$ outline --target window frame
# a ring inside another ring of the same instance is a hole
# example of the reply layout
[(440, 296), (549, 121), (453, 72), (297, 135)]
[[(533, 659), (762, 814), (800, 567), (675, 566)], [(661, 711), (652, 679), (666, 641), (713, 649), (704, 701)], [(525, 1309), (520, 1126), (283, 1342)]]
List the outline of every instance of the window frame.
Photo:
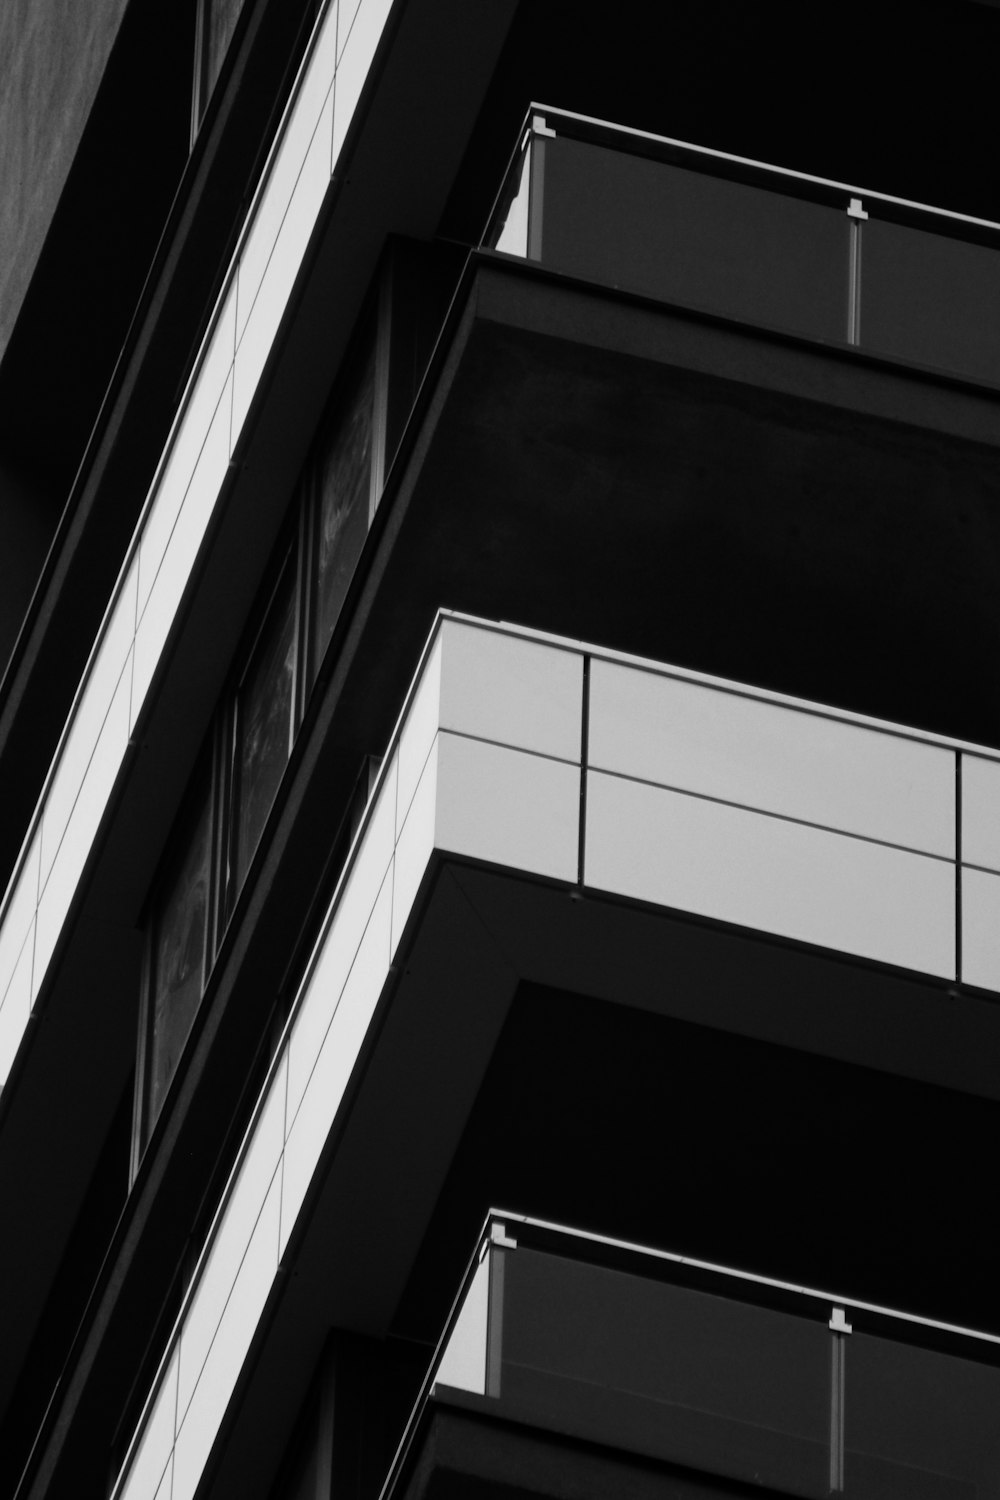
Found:
[[(290, 497), (286, 519), (281, 526), (251, 605), (245, 628), (222, 687), (180, 803), (179, 815), (161, 854), (140, 919), (143, 935), (129, 1184), (131, 1189), (159, 1119), (166, 1111), (188, 1047), (198, 1025), (217, 960), (261, 850), (323, 666), (343, 614), (380, 499), (385, 469), (391, 330), (391, 279), (383, 266), (371, 295), (366, 299)], [(172, 873), (178, 869), (197, 817), (194, 788), (207, 782), (209, 802), (209, 884), (199, 1001), (154, 1119), (150, 1115), (155, 1016), (154, 980), (158, 918)], [(239, 698), (251, 672), (289, 568), (292, 575), (292, 605), (295, 660), (285, 764), (241, 881), (234, 880), (238, 785), (236, 764)], [(369, 358), (373, 361), (371, 425), (364, 537), (326, 643), (318, 650), (315, 638), (319, 595), (318, 530), (321, 523), (323, 458), (333, 442), (360, 369)], [(370, 778), (369, 755), (331, 841), (331, 856), (340, 845), (345, 823), (355, 819), (360, 781)]]
[(263, 820), (254, 848), (249, 854), (242, 881), (234, 879), (239, 787), (236, 760), (240, 728), (239, 715), (240, 696), (257, 661), (258, 649), (264, 644), (268, 625), (273, 623), (272, 612), (290, 570), (292, 574), (292, 607), (295, 660), (288, 726), (287, 751), (279, 788), (295, 746), (302, 721), (303, 685), (302, 635), (307, 612), (302, 585), (302, 552), (303, 548), (301, 507), (296, 506), (292, 529), (284, 527), (265, 575), (265, 593), (262, 605), (259, 596), (251, 615), (250, 628), (236, 657), (238, 671), (232, 675), (222, 695), (225, 772), (221, 808), (221, 865), (215, 950), (220, 946), (270, 819), (270, 807)]
[(142, 931), (142, 963), (137, 1044), (136, 1079), (133, 1094), (133, 1116), (129, 1174), (129, 1185), (134, 1182), (140, 1163), (171, 1092), (179, 1064), (167, 1082), (156, 1115), (151, 1115), (151, 1093), (155, 1015), (156, 947), (164, 895), (181, 866), (202, 809), (201, 797), (208, 792), (208, 883), (204, 938), (202, 947), (200, 993), (181, 1051), (182, 1055), (200, 1012), (217, 948), (216, 931), (218, 884), (219, 827), (217, 790), (220, 756), (218, 725), (214, 719), (196, 757), (173, 830), (164, 847), (140, 920)]

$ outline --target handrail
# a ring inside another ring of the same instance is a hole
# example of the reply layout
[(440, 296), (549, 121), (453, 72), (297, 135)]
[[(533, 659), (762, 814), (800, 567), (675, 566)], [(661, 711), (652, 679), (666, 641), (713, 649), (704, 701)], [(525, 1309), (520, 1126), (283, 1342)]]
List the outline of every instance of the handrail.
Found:
[[(435, 1387), (451, 1396), (451, 1388), (435, 1380), (464, 1308), (466, 1297), (483, 1257), (494, 1248), (530, 1248), (575, 1261), (607, 1266), (651, 1279), (679, 1284), (668, 1270), (698, 1273), (701, 1290), (706, 1282), (721, 1282), (720, 1295), (769, 1307), (773, 1297), (812, 1304), (807, 1315), (829, 1326), (833, 1334), (851, 1329), (845, 1315), (869, 1314), (876, 1320), (899, 1324), (918, 1336), (905, 1338), (906, 1344), (939, 1349), (942, 1337), (952, 1346), (974, 1343), (977, 1349), (962, 1351), (981, 1362), (1000, 1366), (1000, 1336), (833, 1293), (593, 1231), (494, 1207), (489, 1210), (462, 1278), (380, 1493), (380, 1500), (385, 1500), (393, 1491), (413, 1449), (416, 1436)], [(728, 1289), (736, 1284), (740, 1294)]]
[(547, 123), (558, 122), (565, 126), (567, 135), (585, 141), (601, 137), (610, 145), (631, 141), (645, 148), (647, 154), (708, 169), (718, 174), (765, 183), (775, 178), (799, 190), (799, 195), (839, 204), (843, 198), (860, 197), (891, 209), (935, 220), (946, 220), (950, 224), (973, 231), (984, 230), (1000, 246), (1000, 223), (835, 179), (831, 179), (690, 142), (540, 103), (532, 103), (518, 137), (521, 141), (534, 116), (542, 116)]
[[(727, 1283), (737, 1282), (742, 1286), (762, 1292), (775, 1292), (812, 1303), (821, 1303), (826, 1308), (835, 1305), (855, 1313), (867, 1313), (879, 1318), (893, 1320), (935, 1335), (944, 1335), (961, 1340), (972, 1340), (996, 1350), (997, 1360), (1000, 1364), (1000, 1335), (874, 1303), (843, 1293), (828, 1291), (771, 1277), (758, 1273), (579, 1228), (499, 1209), (492, 1209), (486, 1219), (485, 1235), (493, 1221), (515, 1226), (537, 1237), (539, 1248), (552, 1248), (545, 1240), (569, 1241), (611, 1252), (625, 1264), (651, 1262), (698, 1272)], [(581, 1254), (576, 1259), (588, 1258)]]

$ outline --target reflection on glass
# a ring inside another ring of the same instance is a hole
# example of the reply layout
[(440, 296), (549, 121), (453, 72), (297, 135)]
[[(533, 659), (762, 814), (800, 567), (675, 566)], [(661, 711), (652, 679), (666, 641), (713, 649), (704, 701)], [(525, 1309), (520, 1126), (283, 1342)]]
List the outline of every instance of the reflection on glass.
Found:
[(293, 560), (289, 557), (237, 696), (233, 767), (233, 781), (228, 904), (230, 909), (241, 887), (289, 757), (292, 742), (297, 648), (295, 622), (295, 581)]
[(849, 1341), (847, 1353), (845, 1485), (847, 1496), (867, 1500), (898, 1494), (929, 1500), (958, 1500), (964, 1496), (997, 1497), (1000, 1493), (1000, 1369), (952, 1354), (920, 1348), (856, 1332)]
[(532, 150), (530, 143), (522, 152), (510, 178), (505, 195), (506, 202), (502, 202), (490, 236), (495, 250), (524, 257), (528, 254), (530, 166)]
[(990, 246), (966, 242), (947, 235), (877, 220), (873, 215), (863, 229), (861, 331), (861, 344), (876, 351), (1000, 385), (1000, 356), (995, 332), (1000, 305), (1000, 255)]
[(540, 190), (530, 207), (529, 246), (535, 241), (541, 209), (541, 261), (557, 270), (655, 298), (701, 308), (815, 337), (844, 339), (850, 221), (842, 209), (751, 184), (601, 146), (561, 137), (544, 141)]
[(201, 0), (201, 47), (199, 89), (199, 110), (203, 114), (220, 71), (242, 8), (243, 0)]
[(161, 892), (154, 918), (150, 1006), (152, 1025), (147, 1112), (147, 1131), (158, 1114), (201, 999), (209, 923), (209, 890), (211, 851), (211, 803), (207, 774), (198, 801), (195, 821)]
[(500, 1398), (535, 1421), (653, 1456), (810, 1496), (826, 1496), (829, 1486), (829, 1332), (822, 1322), (520, 1247), (505, 1254)]
[(317, 665), (328, 643), (342, 607), (368, 529), (372, 463), (375, 355), (372, 343), (345, 400), (319, 458), (315, 585), (316, 603), (312, 643), (312, 662)]
[(490, 1259), (487, 1255), (480, 1262), (466, 1293), (462, 1307), (456, 1319), (448, 1342), (434, 1375), (435, 1383), (482, 1395), (486, 1393), (487, 1336), (488, 1332)]

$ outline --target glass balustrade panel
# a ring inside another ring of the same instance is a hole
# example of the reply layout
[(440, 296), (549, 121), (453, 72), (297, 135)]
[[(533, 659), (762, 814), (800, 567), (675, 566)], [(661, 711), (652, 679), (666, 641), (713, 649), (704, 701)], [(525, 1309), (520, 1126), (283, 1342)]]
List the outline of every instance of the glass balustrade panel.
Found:
[(493, 1294), (493, 1312), (502, 1303), (502, 1335), (498, 1393), (503, 1406), (523, 1420), (710, 1472), (815, 1496), (828, 1495), (831, 1373), (830, 1334), (825, 1323), (519, 1247), (503, 1254), (502, 1295)]
[(864, 348), (994, 384), (1000, 384), (1000, 250), (907, 226), (881, 221), (873, 216), (862, 228), (860, 345)]
[(846, 340), (850, 221), (843, 210), (744, 183), (588, 143), (559, 137), (545, 140), (542, 190), (531, 194), (531, 238), (544, 264), (585, 279), (813, 337)]
[(898, 1496), (911, 1500), (978, 1500), (1000, 1496), (1000, 1369), (949, 1354), (855, 1332), (845, 1340), (845, 1491), (850, 1500), (878, 1500)]

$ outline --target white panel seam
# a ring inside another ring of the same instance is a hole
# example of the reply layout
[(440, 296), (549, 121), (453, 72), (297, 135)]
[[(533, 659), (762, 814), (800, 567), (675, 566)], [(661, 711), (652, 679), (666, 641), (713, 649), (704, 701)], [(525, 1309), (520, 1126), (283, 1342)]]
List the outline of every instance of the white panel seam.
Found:
[(835, 825), (827, 824), (753, 804), (738, 801), (685, 787), (588, 764), (587, 771), (611, 778), (734, 809), (744, 811), (764, 817), (887, 848), (952, 865), (956, 863), (955, 857), (916, 846), (903, 844)]
[[(302, 156), (287, 202), (276, 231), (242, 327), (235, 344), (234, 363), (239, 354), (270, 266), (283, 228), (287, 220), (294, 196), (301, 181), (305, 166), (327, 107), (327, 102), (332, 99), (335, 80), (333, 77), (324, 96), (319, 114)], [(242, 267), (242, 254), (239, 263)]]
[[(182, 1426), (193, 1401), (215, 1344), (230, 1301), (269, 1195), (280, 1169), (284, 1153), (283, 1143), (277, 1162), (268, 1181), (231, 1282), (210, 1340), (205, 1350), (205, 1354), (193, 1383), (182, 1415), (181, 1406), (180, 1373), (183, 1354), (183, 1338), (188, 1326), (187, 1316), (178, 1328), (175, 1342), (178, 1352), (176, 1437), (179, 1437)], [(194, 1297), (188, 1309), (189, 1315), (196, 1302)], [(218, 1244), (218, 1236), (212, 1245)], [(233, 1202), (231, 1198), (227, 1207)]]
[[(353, 972), (379, 900), (394, 862), (394, 857), (391, 852), (385, 869), (382, 873), (375, 898), (370, 909), (342, 985), (328, 1017), (323, 1033), (301, 1091), (285, 1136), (286, 1144), (294, 1127), (334, 1019)], [(336, 940), (336, 920), (328, 934), (328, 940)], [(305, 1008), (306, 996), (299, 1011)], [(286, 1105), (287, 1101), (287, 1088), (286, 1084)], [(291, 1042), (293, 1032), (289, 1038)]]

